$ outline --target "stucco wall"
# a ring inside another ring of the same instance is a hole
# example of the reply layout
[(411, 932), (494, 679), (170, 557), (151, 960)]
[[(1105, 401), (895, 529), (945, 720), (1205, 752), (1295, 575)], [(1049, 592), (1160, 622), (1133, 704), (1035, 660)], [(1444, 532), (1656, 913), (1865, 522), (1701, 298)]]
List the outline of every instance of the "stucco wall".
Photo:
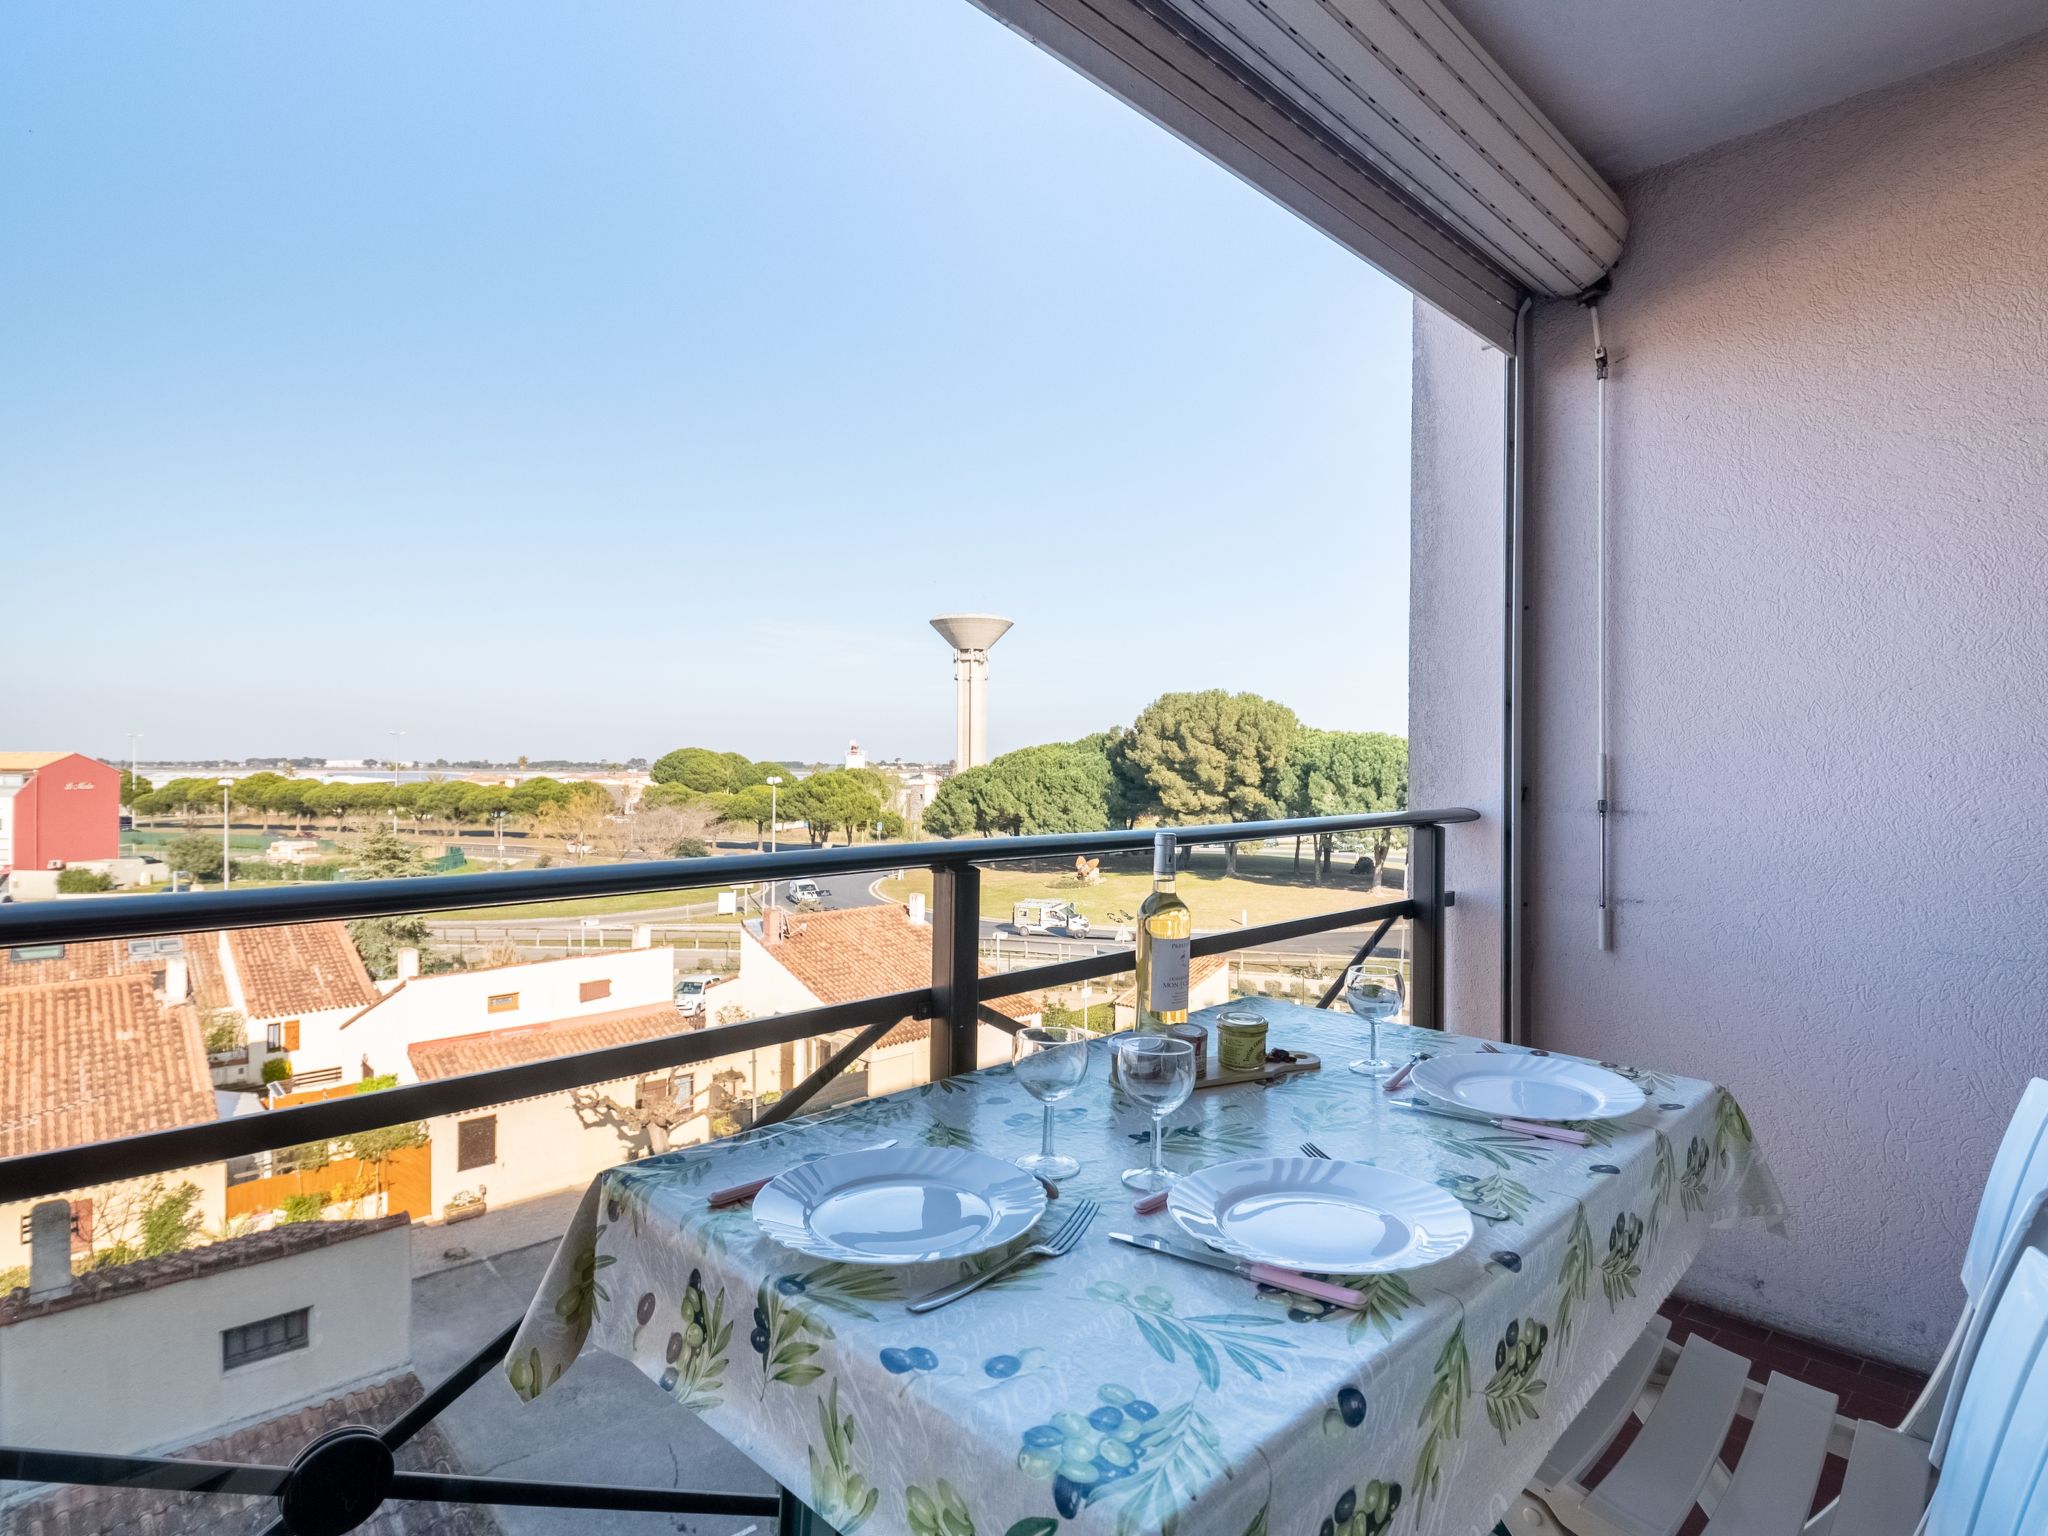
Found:
[[(19, 1322), (0, 1330), (0, 1435), (9, 1443), (131, 1453), (187, 1443), (206, 1434), (399, 1369), (410, 1360), (410, 1230), (400, 1226), (315, 1250), (188, 1279)], [(231, 1370), (223, 1369), (223, 1330), (310, 1307), (308, 1347)]]
[(1446, 915), (1445, 1015), (1448, 1029), (1496, 1039), (1504, 1033), (1502, 976), (1504, 694), (1506, 566), (1504, 422), (1505, 361), (1503, 355), (1430, 306), (1417, 302), (1413, 337), (1410, 658), (1409, 714), (1411, 746), (1409, 804), (1427, 807), (1467, 806), (1481, 811), (1483, 820), (1446, 829), (1446, 879), (1458, 900)]
[[(1601, 314), (1614, 359), (1610, 458), (1616, 948), (1601, 953), (1595, 934), (1592, 386), (1587, 318), (1573, 305), (1549, 305), (1536, 316), (1531, 459), (1528, 866), (1529, 998), (1538, 1039), (1571, 1051), (1667, 1066), (1731, 1084), (1748, 1108), (1796, 1211), (1789, 1243), (1744, 1227), (1717, 1240), (1688, 1279), (1687, 1292), (1736, 1311), (1912, 1362), (1930, 1360), (1955, 1317), (1963, 1236), (2000, 1129), (2028, 1076), (2048, 1072), (2048, 815), (2040, 782), (2048, 752), (2048, 74), (2048, 40), (2037, 40), (1870, 95), (1640, 178), (1626, 188), (1633, 236)], [(1458, 333), (1418, 326), (1418, 346), (1430, 366)], [(1425, 765), (1439, 745), (1419, 726), (1415, 754)], [(1417, 430), (1417, 477), (1437, 474)], [(1436, 503), (1418, 486), (1418, 520)]]

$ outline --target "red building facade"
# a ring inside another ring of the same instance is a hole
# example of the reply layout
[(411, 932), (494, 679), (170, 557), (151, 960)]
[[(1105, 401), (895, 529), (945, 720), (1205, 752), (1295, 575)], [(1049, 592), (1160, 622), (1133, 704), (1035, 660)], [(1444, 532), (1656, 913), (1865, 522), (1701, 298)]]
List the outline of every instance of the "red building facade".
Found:
[(0, 872), (50, 869), (73, 863), (113, 859), (119, 855), (119, 773), (106, 764), (77, 753), (0, 751)]

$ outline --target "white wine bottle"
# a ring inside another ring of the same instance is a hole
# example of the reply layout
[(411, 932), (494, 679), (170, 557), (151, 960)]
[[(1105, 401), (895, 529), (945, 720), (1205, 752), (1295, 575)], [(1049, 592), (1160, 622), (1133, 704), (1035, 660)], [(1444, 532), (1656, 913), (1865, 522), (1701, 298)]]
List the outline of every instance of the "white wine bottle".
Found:
[(1154, 1034), (1187, 1022), (1189, 1015), (1189, 978), (1192, 914), (1174, 890), (1176, 853), (1174, 835), (1162, 832), (1155, 838), (1153, 888), (1139, 909), (1137, 928), (1136, 971), (1136, 1031)]

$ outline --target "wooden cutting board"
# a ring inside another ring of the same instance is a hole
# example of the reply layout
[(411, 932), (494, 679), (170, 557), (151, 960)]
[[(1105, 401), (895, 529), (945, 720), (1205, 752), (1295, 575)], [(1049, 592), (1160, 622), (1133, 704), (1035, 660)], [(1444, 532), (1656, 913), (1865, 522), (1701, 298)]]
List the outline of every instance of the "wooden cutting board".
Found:
[(1247, 1084), (1255, 1084), (1297, 1073), (1315, 1072), (1321, 1069), (1320, 1058), (1311, 1053), (1294, 1052), (1296, 1059), (1290, 1063), (1268, 1063), (1258, 1071), (1240, 1072), (1212, 1071), (1195, 1084), (1194, 1091)]

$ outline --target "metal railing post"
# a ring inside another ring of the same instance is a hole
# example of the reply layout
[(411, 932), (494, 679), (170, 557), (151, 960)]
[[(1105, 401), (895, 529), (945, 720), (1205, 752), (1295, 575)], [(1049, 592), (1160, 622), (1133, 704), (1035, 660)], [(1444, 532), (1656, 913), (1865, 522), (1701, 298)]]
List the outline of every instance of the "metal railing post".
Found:
[(1409, 897), (1415, 905), (1411, 924), (1409, 1018), (1414, 1025), (1437, 1030), (1446, 1027), (1443, 1010), (1445, 885), (1444, 880), (1444, 828), (1437, 823), (1412, 828), (1406, 875)]
[(979, 917), (979, 868), (971, 864), (944, 864), (933, 869), (932, 946), (932, 984), (934, 1007), (930, 1037), (930, 1078), (933, 1082), (977, 1068)]

